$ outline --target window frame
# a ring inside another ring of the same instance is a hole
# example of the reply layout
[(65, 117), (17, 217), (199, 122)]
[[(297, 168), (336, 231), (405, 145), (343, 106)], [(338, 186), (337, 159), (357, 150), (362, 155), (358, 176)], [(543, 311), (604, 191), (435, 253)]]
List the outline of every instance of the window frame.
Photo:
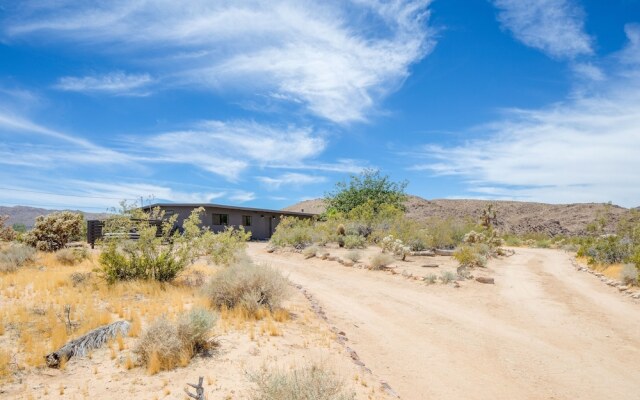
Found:
[[(228, 226), (229, 224), (229, 214), (219, 213), (213, 213), (212, 216), (212, 225), (217, 226)], [(216, 219), (217, 215), (219, 218), (219, 222), (221, 223), (216, 223)]]
[[(250, 215), (242, 215), (242, 226), (247, 227), (253, 226), (252, 225), (252, 216)], [(248, 220), (248, 224), (246, 223)]]

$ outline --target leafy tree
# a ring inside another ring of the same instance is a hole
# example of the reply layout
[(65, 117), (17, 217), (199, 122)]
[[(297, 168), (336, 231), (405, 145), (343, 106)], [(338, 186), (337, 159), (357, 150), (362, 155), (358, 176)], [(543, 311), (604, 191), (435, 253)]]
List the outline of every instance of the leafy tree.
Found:
[(355, 208), (369, 202), (374, 212), (378, 212), (382, 205), (389, 205), (404, 210), (403, 204), (406, 199), (405, 189), (408, 183), (407, 181), (398, 182), (394, 182), (387, 176), (382, 176), (379, 170), (367, 169), (357, 175), (351, 175), (349, 182), (343, 181), (337, 183), (333, 191), (326, 194), (324, 199), (327, 206), (327, 215), (338, 213), (347, 214)]
[(20, 223), (16, 223), (12, 225), (14, 231), (18, 233), (26, 233), (27, 231), (25, 224)]

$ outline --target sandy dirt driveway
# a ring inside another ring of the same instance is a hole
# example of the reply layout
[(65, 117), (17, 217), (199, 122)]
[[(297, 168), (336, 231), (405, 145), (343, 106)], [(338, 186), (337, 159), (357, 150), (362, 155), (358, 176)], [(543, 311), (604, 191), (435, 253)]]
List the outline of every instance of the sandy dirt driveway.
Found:
[(305, 287), (323, 306), (331, 323), (346, 333), (350, 345), (373, 372), (383, 378), (404, 399), (640, 399), (640, 303), (621, 295), (589, 274), (576, 271), (571, 265), (569, 255), (560, 251), (543, 249), (516, 249), (516, 255), (503, 260), (492, 260), (488, 271), (496, 280), (495, 286), (465, 281), (457, 289), (449, 285), (428, 285), (384, 273), (344, 267), (337, 263), (316, 259), (304, 260), (300, 254), (266, 252), (264, 244), (253, 243), (248, 251), (256, 261), (265, 262), (285, 272), (292, 281)]

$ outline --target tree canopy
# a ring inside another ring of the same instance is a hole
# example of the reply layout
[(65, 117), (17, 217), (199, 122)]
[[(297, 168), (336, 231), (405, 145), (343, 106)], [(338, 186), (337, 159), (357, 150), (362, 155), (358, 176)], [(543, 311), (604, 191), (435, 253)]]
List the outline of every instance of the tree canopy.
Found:
[(366, 204), (373, 208), (373, 212), (378, 212), (382, 205), (392, 206), (404, 211), (403, 204), (407, 197), (404, 191), (408, 183), (407, 181), (398, 182), (394, 182), (386, 175), (381, 175), (379, 170), (367, 169), (357, 175), (352, 175), (348, 181), (342, 181), (337, 183), (333, 191), (326, 193), (324, 199), (327, 206), (327, 214), (338, 213), (342, 213), (346, 214), (358, 207)]

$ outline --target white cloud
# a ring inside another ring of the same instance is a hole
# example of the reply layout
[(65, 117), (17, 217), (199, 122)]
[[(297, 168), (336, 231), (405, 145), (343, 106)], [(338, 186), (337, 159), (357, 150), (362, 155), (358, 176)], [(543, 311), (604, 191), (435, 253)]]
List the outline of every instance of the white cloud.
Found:
[[(274, 99), (304, 106), (318, 116), (340, 123), (363, 120), (385, 94), (396, 89), (409, 74), (409, 67), (431, 51), (435, 42), (427, 25), (429, 0), (322, 2), (280, 0), (268, 2), (232, 1), (151, 2), (140, 0), (114, 1), (100, 3), (67, 3), (63, 5), (40, 1), (23, 2), (18, 6), (8, 8), (4, 32), (6, 37), (26, 36), (48, 41), (59, 40), (95, 45), (108, 50), (110, 56), (121, 54), (156, 69), (156, 74), (168, 77), (172, 84), (192, 84), (213, 89), (231, 87), (252, 95), (259, 93), (272, 95)], [(69, 81), (70, 85), (100, 86), (99, 82)]]
[(606, 79), (605, 73), (597, 66), (590, 63), (577, 63), (571, 66), (575, 73), (579, 76), (586, 79), (594, 81), (602, 81)]
[(256, 199), (257, 198), (255, 193), (246, 191), (238, 191), (230, 196), (229, 195), (229, 199), (235, 202), (240, 203), (248, 202)]
[(572, 59), (581, 55), (589, 55), (593, 53), (591, 37), (584, 31), (584, 11), (572, 0), (535, 0), (531, 1), (515, 0), (493, 0), (495, 6), (500, 10), (498, 18), (502, 26), (510, 31), (517, 40), (530, 47), (538, 49), (552, 57)]
[(298, 173), (286, 173), (275, 177), (269, 177), (263, 176), (257, 177), (257, 180), (261, 182), (271, 189), (278, 189), (283, 186), (300, 186), (319, 183), (326, 182), (326, 177), (310, 175)]
[[(97, 145), (86, 139), (71, 134), (47, 127), (10, 112), (5, 111), (0, 108), (0, 136), (5, 138), (0, 145), (0, 164), (18, 165), (47, 167), (59, 162), (70, 163), (109, 164), (123, 164), (133, 162), (132, 158), (127, 155), (105, 147)], [(34, 135), (54, 140), (56, 145), (46, 144), (39, 141), (38, 145), (19, 140), (24, 135)]]
[(140, 91), (140, 89), (151, 84), (153, 80), (149, 74), (129, 74), (119, 71), (101, 75), (97, 75), (81, 77), (62, 77), (54, 87), (58, 89), (66, 91), (87, 92), (102, 92), (123, 95), (143, 95), (147, 93)]
[(627, 28), (630, 44), (612, 60), (614, 65), (623, 65), (622, 69), (610, 70), (611, 79), (587, 93), (562, 103), (536, 110), (510, 110), (503, 119), (479, 128), (487, 134), (483, 139), (474, 140), (455, 147), (426, 146), (423, 155), (432, 161), (412, 168), (431, 171), (437, 175), (454, 175), (466, 178), (471, 193), (480, 193), (492, 197), (551, 202), (602, 202), (609, 201), (626, 206), (640, 206), (640, 78), (640, 64), (621, 62), (638, 43), (634, 41), (633, 28)]
[(291, 126), (279, 127), (247, 121), (233, 121), (229, 122), (207, 121), (198, 125), (196, 129), (164, 133), (145, 139), (144, 146), (150, 152), (145, 156), (148, 161), (163, 162), (173, 162), (189, 164), (232, 180), (237, 180), (242, 172), (251, 166), (264, 167), (301, 164), (325, 151), (326, 141), (317, 135), (309, 128), (300, 128)]

